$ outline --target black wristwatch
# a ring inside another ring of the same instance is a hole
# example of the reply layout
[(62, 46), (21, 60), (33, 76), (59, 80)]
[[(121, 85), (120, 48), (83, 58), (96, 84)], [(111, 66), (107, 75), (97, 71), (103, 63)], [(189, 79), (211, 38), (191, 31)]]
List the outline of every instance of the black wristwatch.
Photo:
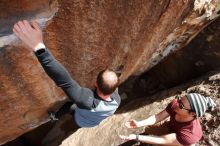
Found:
[(37, 56), (38, 55), (40, 55), (45, 52), (46, 48), (42, 48), (36, 51)]

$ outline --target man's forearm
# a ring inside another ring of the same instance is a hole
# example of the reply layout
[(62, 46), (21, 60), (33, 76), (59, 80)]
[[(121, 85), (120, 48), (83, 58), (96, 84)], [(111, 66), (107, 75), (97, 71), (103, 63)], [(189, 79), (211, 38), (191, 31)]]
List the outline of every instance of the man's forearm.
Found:
[(36, 52), (35, 53), (38, 59), (45, 71), (52, 80), (60, 87), (64, 88), (69, 86), (74, 83), (78, 85), (71, 77), (68, 72), (53, 56), (48, 49), (45, 48), (43, 51), (44, 52), (37, 52), (42, 50), (39, 50)]
[(128, 136), (121, 136), (121, 138), (128, 140), (136, 140), (141, 142), (150, 144), (163, 145), (181, 146), (181, 144), (177, 141), (176, 136), (176, 134), (174, 133), (170, 133), (172, 134), (168, 134), (163, 136), (155, 136), (141, 135), (131, 134)]
[(144, 120), (140, 121), (138, 121), (138, 127), (147, 126), (154, 125), (156, 122), (156, 118), (154, 114), (153, 116), (151, 116), (148, 118)]
[(157, 123), (162, 121), (168, 117), (170, 115), (165, 111), (167, 110), (164, 110), (159, 113), (155, 115), (151, 116), (148, 118), (142, 121), (139, 121), (138, 123), (138, 127), (144, 126), (148, 126), (153, 125)]
[(148, 136), (142, 135), (137, 136), (139, 137), (139, 141), (143, 142), (144, 143), (152, 144), (163, 145), (179, 145), (175, 143), (176, 142), (171, 140), (164, 138), (166, 137), (160, 136), (150, 136), (146, 135)]
[(162, 137), (156, 136), (149, 136), (139, 135), (139, 141), (144, 142), (142, 143), (155, 144), (167, 144), (166, 140)]
[(176, 137), (176, 134), (175, 133), (171, 133), (166, 135), (160, 136), (148, 136), (140, 135), (139, 138), (140, 136), (139, 140), (145, 143), (153, 144), (162, 145), (177, 146), (181, 146), (183, 145), (179, 143)]

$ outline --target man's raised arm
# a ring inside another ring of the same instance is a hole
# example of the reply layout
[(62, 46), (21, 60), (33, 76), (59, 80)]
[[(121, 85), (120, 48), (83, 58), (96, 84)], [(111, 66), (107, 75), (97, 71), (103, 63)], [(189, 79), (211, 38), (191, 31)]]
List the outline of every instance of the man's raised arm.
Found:
[(28, 46), (34, 51), (39, 61), (48, 75), (57, 85), (57, 86), (61, 87), (70, 99), (71, 99), (77, 104), (83, 107), (87, 108), (91, 108), (93, 101), (92, 96), (85, 96), (83, 95), (93, 94), (89, 89), (83, 88), (74, 80), (71, 77), (67, 70), (59, 63), (45, 46), (43, 42), (43, 37), (42, 32), (37, 23), (33, 22), (31, 26), (29, 22), (25, 20), (24, 21), (20, 21), (14, 25), (13, 32)]

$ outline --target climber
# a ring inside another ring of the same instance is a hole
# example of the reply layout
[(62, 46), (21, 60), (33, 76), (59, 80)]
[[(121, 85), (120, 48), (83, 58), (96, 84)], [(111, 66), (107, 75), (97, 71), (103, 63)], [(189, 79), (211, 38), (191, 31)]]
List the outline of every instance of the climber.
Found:
[[(72, 101), (72, 105), (68, 107), (69, 112), (73, 115), (74, 121), (78, 127), (92, 127), (98, 125), (103, 120), (108, 117), (112, 115), (120, 105), (121, 99), (118, 93), (119, 78), (117, 77), (116, 73), (108, 69), (103, 70), (98, 74), (95, 86), (95, 90), (90, 89), (81, 87), (75, 80), (71, 78), (68, 72), (54, 57), (51, 53), (48, 48), (46, 48), (43, 42), (43, 37), (42, 32), (39, 26), (36, 22), (29, 23), (26, 19), (22, 21), (19, 21), (14, 25), (13, 30), (17, 37), (21, 39), (27, 46), (31, 48), (45, 71), (51, 79), (55, 82), (57, 86), (62, 88), (62, 89), (70, 99)], [(59, 110), (55, 115), (50, 115), (51, 117), (56, 119), (59, 114)], [(64, 107), (60, 109), (65, 109)]]
[[(150, 126), (145, 129), (145, 135), (131, 134), (127, 136), (123, 135), (120, 135), (120, 138), (124, 140), (136, 140), (144, 143), (160, 145), (171, 145), (178, 146), (185, 145), (183, 146), (195, 145), (202, 137), (202, 129), (199, 121), (199, 117), (200, 117), (205, 113), (207, 109), (212, 109), (216, 105), (210, 97), (205, 97), (197, 93), (191, 93), (181, 97), (176, 95), (176, 98), (170, 103), (168, 105), (163, 111), (146, 119), (141, 121), (131, 120), (127, 121), (124, 125), (128, 128), (136, 128), (144, 126)], [(168, 118), (170, 116), (170, 120), (161, 124), (162, 125), (157, 125), (156, 123), (160, 122)], [(156, 135), (158, 136), (151, 136)]]

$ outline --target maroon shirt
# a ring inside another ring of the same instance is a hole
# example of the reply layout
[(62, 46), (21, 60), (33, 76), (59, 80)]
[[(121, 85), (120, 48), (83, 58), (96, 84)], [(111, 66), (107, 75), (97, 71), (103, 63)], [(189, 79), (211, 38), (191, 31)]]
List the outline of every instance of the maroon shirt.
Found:
[(179, 122), (175, 120), (176, 111), (175, 113), (174, 108), (174, 107), (177, 102), (177, 100), (173, 100), (166, 108), (166, 111), (169, 113), (170, 117), (169, 127), (171, 131), (172, 132), (176, 133), (176, 135), (178, 142), (185, 146), (187, 146), (193, 144), (194, 144), (200, 140), (203, 134), (202, 133), (202, 129), (200, 123), (198, 119), (193, 119), (192, 121), (186, 122)]

